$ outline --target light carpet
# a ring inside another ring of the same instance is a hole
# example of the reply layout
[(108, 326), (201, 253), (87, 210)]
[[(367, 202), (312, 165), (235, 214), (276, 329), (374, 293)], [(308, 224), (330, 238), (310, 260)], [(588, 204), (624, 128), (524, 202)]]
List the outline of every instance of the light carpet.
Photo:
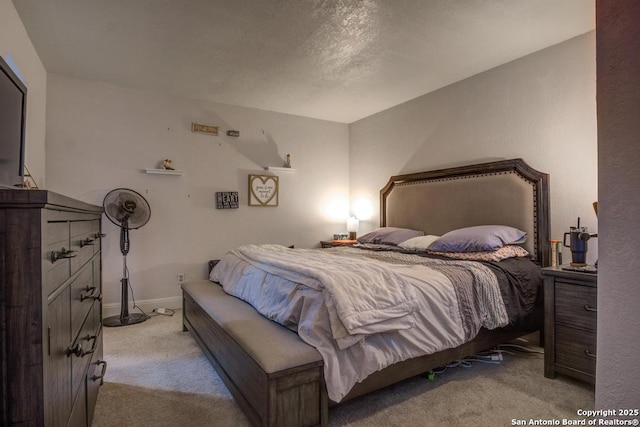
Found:
[[(512, 426), (514, 420), (548, 420), (577, 419), (577, 409), (594, 409), (594, 387), (563, 376), (550, 380), (543, 376), (543, 355), (511, 350), (512, 354), (504, 354), (504, 360), (498, 364), (474, 362), (469, 368), (459, 367), (449, 368), (430, 381), (420, 376), (329, 409), (329, 426)], [(100, 389), (93, 423), (93, 427), (128, 426), (197, 426), (244, 427), (250, 424), (189, 333), (182, 331), (181, 310), (171, 316), (158, 315), (140, 324), (104, 329), (104, 358), (108, 363), (104, 384)], [(517, 342), (529, 348), (540, 350), (533, 342)]]

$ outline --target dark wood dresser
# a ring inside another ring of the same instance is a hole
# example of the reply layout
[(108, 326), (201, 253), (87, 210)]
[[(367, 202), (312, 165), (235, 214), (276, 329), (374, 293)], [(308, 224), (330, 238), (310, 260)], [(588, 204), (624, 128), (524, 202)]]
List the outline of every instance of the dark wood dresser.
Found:
[(0, 403), (0, 424), (4, 426), (90, 426), (100, 384), (107, 365), (102, 358), (101, 220), (102, 208), (51, 192), (42, 190), (0, 190), (0, 335), (0, 366), (1, 374)]
[(544, 371), (545, 377), (554, 378), (559, 373), (595, 384), (597, 312), (597, 274), (562, 270), (562, 267), (550, 267), (543, 269), (545, 302), (545, 356)]

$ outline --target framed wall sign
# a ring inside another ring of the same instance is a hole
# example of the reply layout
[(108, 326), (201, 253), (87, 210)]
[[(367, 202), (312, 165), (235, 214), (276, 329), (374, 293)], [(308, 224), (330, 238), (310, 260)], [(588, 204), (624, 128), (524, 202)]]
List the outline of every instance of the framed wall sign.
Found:
[(278, 206), (278, 176), (264, 175), (249, 175), (249, 206)]
[(234, 209), (239, 207), (239, 201), (238, 192), (216, 192), (216, 209)]

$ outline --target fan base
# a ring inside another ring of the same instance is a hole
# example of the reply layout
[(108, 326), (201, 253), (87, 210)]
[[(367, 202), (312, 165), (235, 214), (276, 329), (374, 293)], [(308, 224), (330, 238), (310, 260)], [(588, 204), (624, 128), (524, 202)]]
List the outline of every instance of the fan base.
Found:
[(141, 323), (145, 321), (149, 318), (146, 314), (136, 313), (134, 314), (130, 314), (128, 318), (122, 318), (119, 316), (114, 316), (103, 319), (103, 326), (111, 327), (124, 326), (134, 324)]

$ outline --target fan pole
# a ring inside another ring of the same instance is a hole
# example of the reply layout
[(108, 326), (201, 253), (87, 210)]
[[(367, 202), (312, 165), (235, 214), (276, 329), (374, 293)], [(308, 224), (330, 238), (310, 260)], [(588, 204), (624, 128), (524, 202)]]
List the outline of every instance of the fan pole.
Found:
[(125, 254), (123, 257), (123, 275), (121, 281), (121, 299), (122, 303), (121, 306), (120, 321), (129, 321), (128, 300), (128, 292), (129, 280), (127, 266), (127, 257)]
[(116, 326), (122, 326), (144, 322), (148, 317), (146, 314), (140, 313), (129, 314), (128, 303), (129, 275), (127, 265), (127, 256), (130, 246), (128, 232), (127, 218), (126, 217), (122, 220), (120, 239), (120, 247), (123, 258), (123, 275), (121, 281), (121, 309), (120, 316), (113, 316), (103, 320), (103, 325), (111, 327)]

